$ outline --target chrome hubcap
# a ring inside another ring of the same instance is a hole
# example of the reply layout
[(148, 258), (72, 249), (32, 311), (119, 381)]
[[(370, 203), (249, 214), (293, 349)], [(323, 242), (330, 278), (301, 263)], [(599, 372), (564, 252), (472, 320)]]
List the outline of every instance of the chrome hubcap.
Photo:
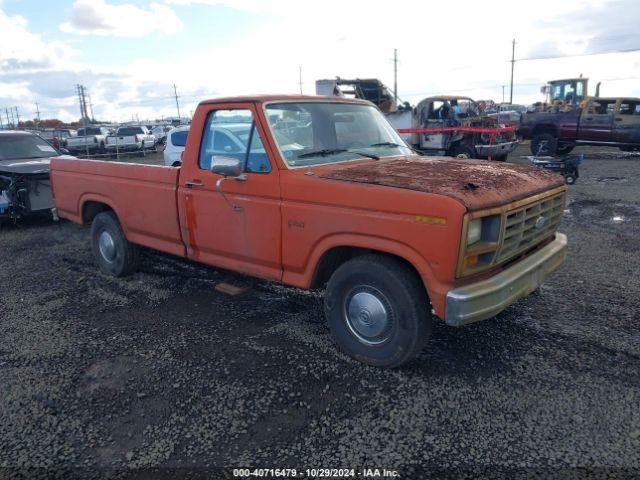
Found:
[(368, 345), (374, 345), (382, 343), (388, 339), (392, 323), (390, 313), (383, 299), (382, 294), (376, 290), (368, 288), (359, 290), (347, 297), (347, 301), (345, 307), (346, 322), (353, 335), (360, 341)]
[(98, 245), (99, 244), (100, 253), (107, 262), (111, 263), (115, 260), (116, 256), (116, 248), (115, 243), (113, 238), (109, 232), (105, 230), (100, 233)]

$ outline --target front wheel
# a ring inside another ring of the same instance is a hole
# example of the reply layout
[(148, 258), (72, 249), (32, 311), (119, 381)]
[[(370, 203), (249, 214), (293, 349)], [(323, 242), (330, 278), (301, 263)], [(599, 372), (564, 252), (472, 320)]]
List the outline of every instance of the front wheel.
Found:
[(92, 250), (95, 258), (100, 268), (104, 273), (118, 277), (126, 276), (134, 272), (137, 268), (139, 264), (139, 254), (138, 247), (127, 240), (116, 216), (112, 211), (98, 213), (94, 219), (91, 227), (92, 245)]
[(329, 280), (325, 296), (325, 314), (331, 332), (339, 347), (347, 354), (357, 360), (370, 365), (384, 367), (397, 367), (412, 359), (424, 346), (432, 330), (432, 318), (428, 312), (428, 299), (420, 278), (410, 267), (398, 260), (382, 255), (366, 255), (350, 260), (339, 267)]
[(476, 157), (475, 149), (471, 146), (460, 143), (456, 145), (451, 149), (451, 156), (462, 159), (471, 159)]

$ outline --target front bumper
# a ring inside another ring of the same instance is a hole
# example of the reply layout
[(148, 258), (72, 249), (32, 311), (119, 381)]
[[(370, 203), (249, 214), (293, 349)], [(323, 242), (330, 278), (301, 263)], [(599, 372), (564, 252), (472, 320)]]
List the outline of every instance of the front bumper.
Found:
[(478, 282), (453, 289), (447, 293), (445, 319), (447, 324), (453, 326), (460, 326), (490, 318), (494, 316), (516, 301), (537, 289), (544, 281), (550, 275), (561, 266), (566, 256), (567, 239), (565, 235), (556, 232), (555, 240), (538, 251), (492, 277)]
[(480, 144), (475, 146), (475, 149), (478, 155), (482, 157), (489, 157), (502, 156), (507, 155), (512, 152), (517, 148), (519, 141), (513, 141), (511, 142), (507, 142), (495, 144)]

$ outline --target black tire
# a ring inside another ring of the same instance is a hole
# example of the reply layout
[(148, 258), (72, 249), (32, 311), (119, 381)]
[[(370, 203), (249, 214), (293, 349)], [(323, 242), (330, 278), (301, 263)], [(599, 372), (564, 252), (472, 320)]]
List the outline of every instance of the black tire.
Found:
[(554, 155), (557, 151), (558, 144), (557, 139), (555, 136), (549, 133), (542, 133), (534, 136), (531, 142), (530, 148), (533, 155), (542, 156), (549, 156)]
[(573, 185), (575, 183), (576, 179), (576, 177), (572, 174), (567, 174), (563, 177), (565, 178), (565, 183), (569, 185)]
[(474, 148), (468, 145), (461, 143), (457, 143), (451, 150), (451, 156), (456, 158), (469, 159), (477, 158), (476, 153)]
[(557, 153), (561, 155), (565, 155), (570, 153), (575, 147), (574, 145), (559, 145), (556, 150)]
[[(336, 270), (328, 282), (324, 302), (325, 313), (331, 333), (341, 350), (358, 361), (375, 366), (391, 368), (400, 366), (415, 357), (424, 346), (431, 333), (433, 320), (428, 311), (429, 302), (421, 280), (411, 268), (396, 259), (382, 255), (373, 254), (360, 256), (345, 263)], [(380, 311), (384, 312), (384, 322), (371, 321)], [(359, 303), (357, 297), (364, 299), (365, 303)], [(349, 316), (349, 309), (356, 315)]]
[(508, 154), (502, 154), (504, 155), (499, 155), (492, 157), (492, 160), (497, 161), (504, 162), (507, 160)]
[(118, 277), (126, 276), (134, 272), (138, 268), (139, 262), (139, 250), (137, 246), (131, 243), (126, 238), (116, 216), (112, 211), (98, 213), (94, 219), (91, 227), (92, 245), (92, 250), (95, 258), (100, 268), (104, 273)]

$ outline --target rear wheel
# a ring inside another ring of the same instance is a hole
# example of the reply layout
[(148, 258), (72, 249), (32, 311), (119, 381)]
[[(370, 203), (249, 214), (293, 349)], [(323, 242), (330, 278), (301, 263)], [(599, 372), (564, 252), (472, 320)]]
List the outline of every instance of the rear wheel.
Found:
[(329, 280), (325, 296), (325, 313), (331, 332), (339, 347), (347, 354), (357, 360), (370, 365), (385, 367), (397, 367), (412, 359), (424, 346), (431, 332), (433, 319), (428, 312), (428, 299), (421, 281), (417, 274), (408, 266), (396, 259), (382, 255), (366, 255), (350, 260), (339, 267)]
[(530, 148), (533, 155), (542, 156), (550, 156), (555, 154), (557, 150), (557, 140), (555, 136), (549, 133), (542, 133), (535, 135), (532, 139)]
[(139, 252), (138, 247), (127, 240), (116, 216), (112, 211), (100, 213), (94, 218), (91, 229), (93, 254), (101, 270), (105, 273), (118, 277), (126, 276), (134, 272), (137, 268), (139, 264)]

